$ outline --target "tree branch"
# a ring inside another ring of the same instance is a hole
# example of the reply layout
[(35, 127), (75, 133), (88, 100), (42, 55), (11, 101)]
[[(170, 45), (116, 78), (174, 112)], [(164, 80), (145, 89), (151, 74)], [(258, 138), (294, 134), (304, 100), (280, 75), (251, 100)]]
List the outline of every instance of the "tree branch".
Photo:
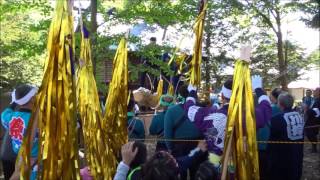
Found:
[(278, 33), (276, 29), (272, 23), (269, 17), (266, 16), (268, 15), (263, 14), (260, 10), (247, 0), (246, 0), (247, 4), (256, 11), (256, 13), (262, 17), (270, 28), (272, 28), (272, 29), (276, 34)]
[(276, 34), (278, 33), (276, 29), (272, 23), (270, 19), (271, 18), (269, 18), (264, 14), (256, 8), (255, 7), (256, 12), (261, 16), (272, 29)]
[(276, 16), (272, 9), (268, 8), (274, 18), (276, 19)]

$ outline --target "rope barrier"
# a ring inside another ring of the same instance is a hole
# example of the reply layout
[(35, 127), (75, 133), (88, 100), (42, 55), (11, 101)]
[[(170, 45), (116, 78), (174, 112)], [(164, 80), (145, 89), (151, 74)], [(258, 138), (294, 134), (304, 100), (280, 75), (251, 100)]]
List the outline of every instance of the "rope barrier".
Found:
[[(198, 139), (194, 140), (186, 139), (170, 139), (152, 138), (139, 139), (137, 138), (131, 138), (128, 140), (133, 141), (147, 141), (154, 142), (161, 141), (178, 142), (197, 142), (205, 140), (203, 139)], [(257, 141), (257, 143), (262, 144), (320, 144), (320, 142), (316, 142), (306, 141), (302, 142), (286, 141)], [(312, 126), (308, 126), (303, 129), (306, 129), (316, 128), (320, 127), (320, 125), (314, 125)]]
[[(203, 139), (192, 140), (184, 139), (168, 139), (150, 138), (141, 139), (137, 138), (130, 138), (129, 141), (145, 141), (154, 142), (161, 141), (178, 142), (197, 142), (205, 140)], [(286, 141), (256, 141), (260, 144), (320, 144), (320, 142), (316, 142), (306, 141), (302, 142)]]
[(304, 127), (304, 129), (308, 129), (315, 128), (319, 127), (320, 129), (320, 125), (312, 125), (314, 126), (310, 126)]

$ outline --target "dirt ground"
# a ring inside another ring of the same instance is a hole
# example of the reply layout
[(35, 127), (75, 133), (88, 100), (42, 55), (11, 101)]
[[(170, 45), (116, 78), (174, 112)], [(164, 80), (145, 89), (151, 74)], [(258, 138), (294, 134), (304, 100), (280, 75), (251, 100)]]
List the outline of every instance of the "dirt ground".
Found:
[(303, 175), (301, 179), (304, 180), (320, 180), (320, 146), (318, 143), (318, 153), (311, 153), (311, 146), (312, 145), (308, 144), (304, 146), (304, 152), (303, 171)]

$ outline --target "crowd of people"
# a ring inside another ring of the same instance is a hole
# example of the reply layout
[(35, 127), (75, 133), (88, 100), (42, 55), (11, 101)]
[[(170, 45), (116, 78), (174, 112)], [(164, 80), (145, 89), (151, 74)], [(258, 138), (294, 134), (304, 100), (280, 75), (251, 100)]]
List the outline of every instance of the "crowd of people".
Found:
[[(129, 142), (122, 147), (120, 160), (114, 179), (118, 180), (133, 179), (153, 180), (162, 179), (175, 180), (185, 179), (206, 180), (219, 179), (221, 172), (221, 160), (224, 149), (225, 130), (228, 117), (228, 107), (232, 92), (233, 79), (225, 80), (221, 92), (220, 104), (199, 102), (197, 88), (187, 84), (180, 87), (176, 97), (166, 94), (161, 96), (159, 104), (162, 109), (154, 114), (149, 129), (150, 135), (157, 137), (158, 141), (154, 152), (148, 151), (144, 143), (145, 135), (145, 127), (142, 121), (135, 115), (135, 103), (132, 98), (128, 105), (128, 128)], [(283, 144), (273, 143), (258, 143), (260, 179), (279, 179), (298, 180), (302, 177), (303, 155), (304, 134), (313, 143), (311, 152), (316, 154), (320, 119), (320, 88), (314, 89), (312, 98), (311, 91), (307, 91), (307, 95), (303, 100), (303, 114), (294, 109), (295, 100), (293, 96), (279, 88), (272, 90), (269, 97), (263, 89), (261, 76), (252, 76), (252, 88), (254, 92), (255, 104), (255, 116), (258, 142), (265, 141), (288, 142)], [(22, 143), (22, 140), (26, 133), (37, 88), (29, 85), (19, 85), (12, 93), (12, 102), (1, 114), (1, 123), (6, 132), (1, 149), (1, 156), (5, 179), (9, 179), (19, 174), (19, 170), (15, 167), (16, 158)], [(33, 165), (31, 179), (36, 179), (36, 162), (38, 151), (38, 140), (36, 135), (33, 141), (33, 147), (31, 153)], [(90, 168), (86, 167), (80, 171), (83, 179), (93, 179), (90, 175)], [(235, 167), (229, 164), (228, 171), (231, 176), (235, 174)]]
[[(208, 176), (207, 179), (219, 179), (221, 171), (221, 158), (224, 148), (224, 136), (228, 115), (228, 107), (232, 92), (232, 79), (228, 79), (224, 84), (221, 91), (221, 97), (218, 107), (216, 99), (213, 103), (202, 104), (197, 97), (197, 89), (190, 85), (184, 85), (179, 88), (178, 94), (180, 98), (175, 104), (174, 97), (167, 95), (162, 96), (160, 102), (162, 110), (157, 112), (153, 117), (149, 129), (150, 135), (156, 136), (159, 140), (156, 146), (155, 155), (160, 152), (168, 152), (178, 163), (180, 169), (188, 168), (188, 174), (183, 170), (179, 171), (180, 179), (186, 179), (188, 175), (192, 179), (206, 179), (204, 176), (199, 177), (199, 171), (202, 171), (205, 163), (209, 168), (205, 168), (211, 176)], [(268, 97), (262, 86), (262, 80), (258, 75), (252, 78), (252, 87), (254, 91), (257, 138), (258, 143), (259, 163), (260, 179), (287, 179), (298, 180), (302, 176), (304, 136), (306, 135), (309, 141), (313, 142), (311, 152), (316, 153), (317, 143), (320, 121), (320, 113), (319, 109), (320, 95), (320, 88), (316, 88), (313, 92), (313, 97), (311, 97), (311, 90), (307, 90), (307, 96), (303, 99), (302, 108), (297, 108), (294, 98), (291, 94), (279, 88), (273, 89)], [(206, 148), (201, 155), (193, 160), (190, 165), (185, 166), (177, 161), (182, 157), (188, 156), (198, 145), (196, 140), (201, 140), (205, 140)], [(228, 167), (229, 174), (234, 174), (234, 167)], [(129, 134), (129, 139), (135, 140), (134, 136)], [(142, 172), (139, 179), (145, 179)], [(264, 143), (269, 141), (278, 143)], [(168, 171), (173, 169), (168, 166)], [(303, 109), (302, 112), (296, 109)], [(177, 178), (174, 175), (172, 179)], [(142, 166), (149, 163), (144, 163)]]

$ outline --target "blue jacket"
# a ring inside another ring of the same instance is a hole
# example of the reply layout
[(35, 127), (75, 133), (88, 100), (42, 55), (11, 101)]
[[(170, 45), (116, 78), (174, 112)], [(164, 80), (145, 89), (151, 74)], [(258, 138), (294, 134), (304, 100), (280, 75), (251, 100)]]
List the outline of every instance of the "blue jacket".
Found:
[[(1, 122), (4, 128), (9, 130), (9, 133), (11, 138), (13, 151), (18, 154), (19, 151), (24, 137), (26, 133), (28, 125), (31, 115), (31, 111), (27, 109), (20, 109), (16, 112), (12, 107), (8, 107), (2, 112), (1, 117)], [(31, 152), (31, 156), (33, 157), (37, 157), (38, 153), (38, 133), (36, 133), (36, 136), (33, 142), (33, 144)]]
[(272, 116), (274, 116), (280, 113), (281, 113), (281, 111), (277, 104), (271, 104), (272, 112)]
[(145, 132), (143, 122), (139, 119), (134, 118), (134, 114), (128, 113), (128, 129), (129, 133), (128, 134), (130, 139), (144, 139), (145, 137)]
[[(257, 140), (260, 141), (268, 141), (270, 136), (270, 129), (271, 123), (269, 122), (267, 122), (265, 126), (262, 128), (258, 129), (257, 134)], [(277, 104), (271, 104), (272, 112), (272, 117), (273, 117), (278, 114), (281, 113), (280, 109)], [(262, 151), (266, 150), (268, 144), (266, 143), (259, 143), (258, 146), (258, 150), (262, 150)]]
[[(299, 180), (302, 174), (303, 152), (303, 144), (269, 144), (267, 148), (268, 157), (270, 166), (270, 170), (269, 174), (271, 179), (278, 180), (278, 179)], [(280, 141), (299, 142), (303, 142), (304, 136), (303, 132), (304, 128), (304, 120), (299, 113), (289, 109), (271, 118), (271, 122), (270, 135), (270, 141)]]
[(312, 97), (304, 96), (306, 97), (303, 97), (302, 101), (306, 106), (307, 104), (308, 109), (309, 108), (311, 107), (313, 102), (314, 102), (314, 98)]
[[(164, 138), (167, 139), (197, 139), (201, 137), (202, 135), (200, 131), (197, 128), (188, 118), (185, 111), (184, 112), (183, 104), (179, 104), (171, 107), (167, 110), (165, 115), (164, 122)], [(173, 147), (172, 142), (166, 141), (167, 148), (172, 150)], [(180, 123), (178, 122), (183, 121)]]
[(165, 113), (166, 113), (164, 110), (163, 112), (159, 112), (155, 115), (153, 116), (150, 127), (149, 128), (149, 133), (152, 135), (159, 135), (164, 133), (164, 123)]

